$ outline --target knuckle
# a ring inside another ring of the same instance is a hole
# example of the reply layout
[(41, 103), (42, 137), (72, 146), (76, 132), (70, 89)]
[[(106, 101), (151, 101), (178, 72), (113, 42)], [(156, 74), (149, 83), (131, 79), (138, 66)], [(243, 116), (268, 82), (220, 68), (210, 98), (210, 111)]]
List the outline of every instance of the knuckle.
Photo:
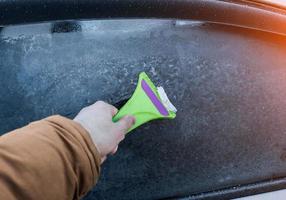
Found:
[(106, 108), (108, 104), (103, 101), (99, 100), (101, 101), (96, 101), (94, 105), (95, 108), (99, 108), (106, 109)]
[(117, 108), (113, 106), (111, 110), (112, 110), (112, 114), (115, 115), (118, 111), (118, 109)]
[(117, 112), (119, 110), (114, 106), (110, 106), (113, 108), (111, 109)]
[(86, 112), (87, 111), (87, 107), (85, 107), (81, 109), (80, 112)]
[(103, 105), (107, 104), (103, 101), (99, 100), (98, 102), (97, 100), (95, 104), (98, 105)]

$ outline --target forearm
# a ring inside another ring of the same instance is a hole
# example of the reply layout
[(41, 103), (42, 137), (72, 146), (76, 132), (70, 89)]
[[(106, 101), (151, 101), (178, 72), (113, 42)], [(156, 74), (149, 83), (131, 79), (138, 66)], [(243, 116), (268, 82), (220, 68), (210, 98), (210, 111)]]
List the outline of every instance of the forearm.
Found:
[(55, 116), (36, 122), (22, 128), (6, 134), (0, 138), (0, 199), (77, 199), (81, 197), (92, 188), (99, 176), (100, 164), (100, 156), (89, 135), (85, 129), (75, 122), (59, 116)]

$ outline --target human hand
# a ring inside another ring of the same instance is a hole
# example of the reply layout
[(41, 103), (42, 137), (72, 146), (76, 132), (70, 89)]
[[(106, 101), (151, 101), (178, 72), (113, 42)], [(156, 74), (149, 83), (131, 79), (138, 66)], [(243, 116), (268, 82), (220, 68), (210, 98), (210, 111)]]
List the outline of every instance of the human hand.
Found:
[(122, 119), (115, 123), (112, 121), (112, 117), (119, 111), (115, 107), (106, 103), (102, 101), (97, 101), (97, 102), (89, 106), (82, 109), (74, 119), (74, 120), (80, 124), (89, 132), (92, 139), (96, 147), (100, 154), (102, 163), (105, 160), (108, 154), (115, 154), (117, 150), (119, 144), (124, 138), (128, 130), (135, 122), (135, 118), (132, 116), (126, 116), (122, 118)]

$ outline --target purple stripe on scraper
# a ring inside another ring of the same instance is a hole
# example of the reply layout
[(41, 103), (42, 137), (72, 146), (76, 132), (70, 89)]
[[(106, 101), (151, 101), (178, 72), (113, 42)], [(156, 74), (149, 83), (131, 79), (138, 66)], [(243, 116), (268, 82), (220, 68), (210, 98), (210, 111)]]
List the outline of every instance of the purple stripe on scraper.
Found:
[(147, 81), (143, 80), (141, 81), (141, 85), (144, 91), (152, 102), (159, 112), (164, 116), (168, 116), (169, 114), (165, 107), (164, 106), (161, 102), (157, 97), (150, 87), (146, 82)]

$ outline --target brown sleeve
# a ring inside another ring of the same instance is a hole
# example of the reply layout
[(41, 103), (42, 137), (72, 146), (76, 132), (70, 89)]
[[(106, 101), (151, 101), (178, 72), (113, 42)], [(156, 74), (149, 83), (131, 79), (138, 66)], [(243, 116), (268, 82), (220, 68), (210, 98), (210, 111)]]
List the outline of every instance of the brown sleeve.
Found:
[(0, 199), (10, 200), (11, 199), (39, 199), (43, 200), (47, 199), (58, 200), (80, 199), (94, 186), (98, 178), (100, 169), (100, 159), (99, 154), (87, 131), (75, 122), (66, 118), (59, 116), (54, 116), (32, 123), (27, 126), (8, 133), (0, 137)]

